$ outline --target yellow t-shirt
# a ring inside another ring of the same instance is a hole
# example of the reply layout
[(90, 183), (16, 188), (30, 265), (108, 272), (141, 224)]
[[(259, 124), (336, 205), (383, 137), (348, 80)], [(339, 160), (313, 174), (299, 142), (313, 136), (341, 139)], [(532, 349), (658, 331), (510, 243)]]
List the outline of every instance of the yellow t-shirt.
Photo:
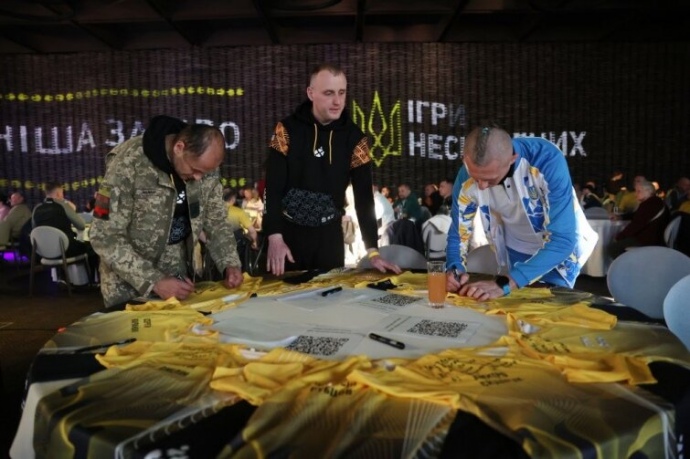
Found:
[(621, 192), (619, 196), (617, 196), (616, 202), (620, 213), (630, 213), (634, 212), (637, 208), (639, 204), (637, 200), (636, 195), (634, 191), (624, 191), (626, 192)]
[(227, 207), (227, 220), (231, 225), (234, 231), (241, 228), (246, 230), (248, 228), (252, 226), (249, 216), (244, 210), (236, 206), (232, 205)]
[(690, 214), (690, 201), (684, 201), (679, 207), (678, 211)]

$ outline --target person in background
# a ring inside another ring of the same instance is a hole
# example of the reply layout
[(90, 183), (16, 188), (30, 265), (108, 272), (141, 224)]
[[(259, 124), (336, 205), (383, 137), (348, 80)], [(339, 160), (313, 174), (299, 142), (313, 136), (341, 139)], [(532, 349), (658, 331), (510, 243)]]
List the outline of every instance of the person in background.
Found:
[(91, 245), (77, 239), (77, 235), (73, 228), (82, 232), (85, 228), (85, 222), (75, 211), (76, 205), (64, 199), (64, 189), (58, 181), (48, 181), (44, 189), (46, 197), (43, 202), (35, 207), (31, 217), (33, 229), (42, 226), (50, 226), (60, 230), (70, 239), (65, 255), (71, 257), (84, 254), (88, 254), (89, 271), (89, 283), (96, 284), (96, 273), (98, 269), (99, 260)]
[(0, 221), (3, 221), (9, 212), (11, 208), (11, 207), (8, 202), (7, 196), (4, 192), (0, 192)]
[(18, 241), (21, 235), (22, 228), (31, 218), (32, 213), (28, 206), (25, 202), (24, 197), (21, 192), (17, 191), (10, 195), (10, 210), (0, 223), (0, 246), (5, 246), (11, 240)]
[(44, 193), (45, 191), (46, 199), (33, 210), (33, 227), (41, 226), (42, 222), (52, 220), (53, 216), (59, 216), (61, 223), (65, 221), (61, 218), (63, 212), (58, 209), (62, 208), (69, 224), (62, 224), (58, 226), (51, 224), (45, 226), (53, 226), (64, 231), (67, 234), (73, 233), (72, 227), (79, 231), (85, 230), (85, 223), (82, 217), (76, 213), (76, 205), (70, 201), (65, 199), (63, 185), (56, 181), (50, 181), (45, 184)]
[(439, 194), (442, 198), (442, 202), (437, 214), (449, 215), (452, 205), (453, 178), (444, 178), (439, 184)]
[(134, 137), (117, 146), (107, 155), (105, 176), (97, 195), (90, 235), (92, 245), (101, 258), (101, 288), (106, 308), (121, 307), (132, 299), (154, 293), (160, 298), (185, 300), (195, 287), (189, 276), (193, 269), (193, 253), (202, 232), (206, 237), (208, 251), (227, 288), (235, 288), (242, 283), (241, 265), (231, 227), (227, 221), (218, 169), (225, 156), (225, 142), (222, 134), (217, 128), (203, 124), (189, 124), (169, 116), (158, 116), (151, 119), (144, 135)]
[(375, 211), (377, 222), (379, 238), (384, 234), (389, 225), (395, 221), (395, 213), (391, 204), (382, 193), (376, 190), (375, 184), (373, 187), (373, 195), (375, 207)]
[(440, 194), (436, 185), (434, 183), (425, 185), (424, 190), (424, 197), (422, 201), (422, 205), (426, 207), (429, 211), (431, 215), (435, 215), (442, 204), (442, 198)]
[(689, 200), (690, 200), (690, 179), (686, 177), (680, 177), (673, 188), (666, 193), (665, 202), (670, 211), (678, 210), (681, 205)]
[(261, 229), (262, 225), (262, 220), (264, 208), (264, 203), (259, 195), (258, 190), (251, 186), (248, 186), (243, 189), (244, 197), (242, 204), (242, 208), (249, 216), (255, 229)]
[[(372, 266), (382, 272), (390, 270), (399, 274), (400, 268), (382, 258), (377, 249), (377, 232), (374, 202), (372, 192), (372, 165), (367, 138), (351, 119), (346, 107), (347, 81), (342, 69), (336, 65), (322, 64), (312, 70), (306, 92), (308, 100), (302, 103), (294, 113), (277, 124), (268, 148), (264, 229), (268, 237), (267, 270), (278, 276), (289, 270), (328, 270), (344, 266), (344, 241), (341, 218), (345, 203), (345, 190), (349, 183), (353, 185), (354, 202), (362, 236)], [(318, 196), (325, 204), (319, 209), (312, 209), (313, 220), (290, 220), (283, 215), (284, 205), (296, 194)], [(331, 208), (340, 213), (330, 220)], [(320, 222), (320, 226), (309, 226), (314, 220)]]
[(257, 249), (258, 234), (252, 223), (248, 214), (236, 205), (237, 193), (235, 190), (226, 190), (224, 193), (224, 199), (227, 209), (227, 219), (231, 226), (238, 244), (238, 253), (243, 253), (240, 246), (240, 241), (244, 241), (244, 234), (248, 235), (251, 242), (251, 247)]
[(393, 205), (395, 200), (394, 200), (392, 195), (391, 194), (390, 189), (389, 187), (383, 186), (381, 189), (381, 193), (388, 201), (391, 205)]
[(408, 184), (404, 183), (398, 186), (398, 199), (395, 203), (394, 207), (398, 218), (407, 218), (414, 221), (420, 218), (422, 213), (417, 195), (413, 192)]
[[(466, 138), (464, 149), (464, 164), (458, 174), (453, 191), (453, 204), (447, 249), (447, 291), (481, 300), (500, 297), (539, 280), (549, 284), (572, 288), (581, 268), (593, 250), (598, 237), (589, 225), (581, 208), (576, 201), (567, 163), (561, 151), (553, 144), (541, 138), (512, 138), (507, 132), (495, 125), (475, 127)], [(482, 226), (501, 266), (508, 271), (506, 275), (498, 276), (495, 281), (471, 281), (466, 268), (466, 258), (477, 212), (481, 214)]]
[(587, 184), (582, 187), (581, 194), (581, 198), (580, 203), (583, 209), (587, 209), (593, 207), (602, 207), (602, 203), (600, 198), (596, 195), (594, 186)]
[(639, 204), (635, 190), (636, 185), (646, 181), (645, 177), (641, 175), (636, 175), (633, 180), (632, 188), (630, 189), (624, 187), (617, 193), (613, 210), (614, 215), (621, 216), (621, 219), (628, 220), (631, 218), (633, 213), (637, 208)]
[[(669, 221), (669, 211), (662, 199), (655, 195), (655, 189), (652, 183), (645, 180), (635, 183), (635, 193), (640, 206), (633, 212), (631, 222), (615, 236), (615, 240), (608, 245), (608, 254), (614, 259), (624, 252), (628, 247), (637, 246), (664, 245), (663, 234), (665, 228)], [(614, 215), (613, 219), (620, 218)]]

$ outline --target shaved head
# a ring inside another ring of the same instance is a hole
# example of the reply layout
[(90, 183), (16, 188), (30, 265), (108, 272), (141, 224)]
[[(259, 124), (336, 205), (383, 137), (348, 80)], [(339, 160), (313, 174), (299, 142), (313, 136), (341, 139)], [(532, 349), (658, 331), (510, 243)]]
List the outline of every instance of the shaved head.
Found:
[(464, 155), (469, 158), (476, 166), (482, 166), (487, 164), (494, 160), (499, 160), (510, 157), (513, 153), (512, 140), (509, 134), (504, 130), (500, 128), (491, 126), (475, 127), (468, 135), (465, 140)]

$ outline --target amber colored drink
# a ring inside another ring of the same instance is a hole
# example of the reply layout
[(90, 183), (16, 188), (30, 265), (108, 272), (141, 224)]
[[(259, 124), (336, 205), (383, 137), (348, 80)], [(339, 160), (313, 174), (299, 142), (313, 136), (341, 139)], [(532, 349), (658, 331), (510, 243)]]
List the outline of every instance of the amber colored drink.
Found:
[(429, 306), (436, 308), (443, 308), (446, 295), (446, 275), (442, 272), (434, 272), (432, 273), (428, 273), (428, 296)]

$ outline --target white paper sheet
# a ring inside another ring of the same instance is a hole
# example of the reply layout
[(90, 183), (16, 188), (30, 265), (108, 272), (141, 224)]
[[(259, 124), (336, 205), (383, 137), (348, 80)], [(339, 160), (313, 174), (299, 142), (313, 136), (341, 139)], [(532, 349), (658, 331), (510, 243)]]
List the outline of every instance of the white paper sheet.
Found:
[(475, 334), (479, 329), (481, 325), (477, 322), (442, 317), (424, 316), (409, 316), (398, 314), (390, 314), (375, 325), (372, 330), (376, 331), (380, 331), (385, 334), (393, 334), (411, 337), (433, 339), (435, 340), (440, 339), (450, 340), (455, 343), (460, 344), (468, 342)]

